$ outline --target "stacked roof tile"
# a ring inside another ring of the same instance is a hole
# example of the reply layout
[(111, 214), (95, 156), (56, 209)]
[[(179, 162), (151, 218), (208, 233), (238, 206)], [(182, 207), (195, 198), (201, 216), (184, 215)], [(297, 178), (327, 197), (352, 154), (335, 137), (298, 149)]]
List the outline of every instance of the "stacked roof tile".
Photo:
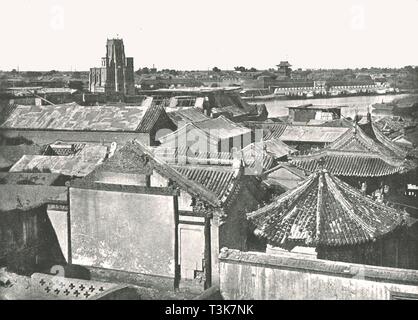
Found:
[(270, 204), (247, 215), (248, 219), (256, 228), (255, 233), (259, 236), (266, 239), (272, 246), (289, 247), (298, 245), (307, 246), (339, 246), (354, 245), (376, 240), (391, 232), (403, 224), (406, 218), (406, 214), (383, 204), (374, 201), (346, 183), (324, 170), (320, 170), (313, 174), (297, 187), (279, 196)]
[(240, 170), (229, 167), (197, 166), (192, 166), (189, 165), (185, 166), (173, 166), (173, 168), (181, 174), (188, 179), (200, 184), (209, 190), (215, 193), (220, 200), (223, 201), (227, 199), (235, 184), (234, 181), (238, 176)]
[[(355, 125), (334, 142), (329, 145), (325, 148), (306, 155), (298, 155), (292, 156), (291, 163), (300, 168), (308, 171), (313, 172), (318, 168), (320, 161), (324, 162), (323, 167), (335, 175), (365, 177), (386, 176), (405, 170), (404, 153), (386, 142), (382, 143), (375, 133), (372, 138), (364, 132), (358, 125)], [(378, 130), (373, 126), (374, 132)], [(380, 138), (381, 133), (377, 133)]]

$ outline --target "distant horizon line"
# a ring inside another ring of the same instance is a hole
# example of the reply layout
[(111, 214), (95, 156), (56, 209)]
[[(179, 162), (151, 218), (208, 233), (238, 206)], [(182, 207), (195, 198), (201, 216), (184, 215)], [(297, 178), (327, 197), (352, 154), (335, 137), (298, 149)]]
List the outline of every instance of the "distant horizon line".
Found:
[[(418, 65), (409, 64), (407, 65), (397, 67), (393, 66), (389, 66), (353, 67), (342, 68), (330, 67), (329, 68), (325, 67), (314, 68), (314, 67), (307, 68), (292, 68), (292, 71), (299, 71), (299, 69), (302, 71), (317, 70), (350, 70), (373, 69), (403, 69), (407, 67), (418, 67)], [(13, 72), (14, 70), (18, 72), (38, 72), (45, 73), (53, 71), (60, 72), (90, 72), (90, 68), (86, 70), (79, 70), (51, 69), (47, 70), (31, 69), (19, 69), (15, 68), (7, 70), (1, 69), (0, 68), (0, 72)], [(170, 68), (166, 67), (160, 68), (148, 66), (144, 66), (136, 68), (135, 72), (139, 70), (139, 68), (147, 68), (151, 69), (154, 68), (158, 71), (167, 70), (171, 70), (187, 72), (215, 72), (211, 69), (218, 66), (214, 66), (206, 69), (182, 69)], [(264, 69), (254, 67), (258, 71), (253, 72), (264, 71), (269, 71), (272, 69), (278, 69), (273, 67)], [(223, 69), (218, 67), (221, 71), (225, 71), (240, 72), (233, 69)], [(242, 66), (249, 69), (253, 67), (248, 67)]]

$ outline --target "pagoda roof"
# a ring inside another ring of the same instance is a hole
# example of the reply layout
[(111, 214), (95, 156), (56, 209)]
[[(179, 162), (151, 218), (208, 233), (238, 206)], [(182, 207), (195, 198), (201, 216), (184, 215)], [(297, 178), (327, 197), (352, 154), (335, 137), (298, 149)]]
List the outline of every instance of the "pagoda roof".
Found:
[(253, 212), (247, 214), (247, 218), (255, 227), (255, 235), (265, 239), (272, 245), (288, 248), (298, 245), (307, 246), (338, 246), (355, 245), (375, 240), (388, 234), (403, 224), (408, 214), (374, 201), (357, 190), (325, 170), (321, 170), (314, 173), (297, 187), (279, 196), (271, 203)]
[(323, 149), (302, 155), (294, 155), (291, 160), (291, 163), (298, 167), (308, 171), (313, 172), (319, 167), (318, 163), (321, 158), (324, 163), (324, 168), (334, 174), (344, 176), (357, 176), (362, 177), (385, 176), (404, 171), (407, 165), (405, 161), (406, 152), (390, 141), (371, 123), (368, 123), (362, 127), (356, 124), (336, 140)]

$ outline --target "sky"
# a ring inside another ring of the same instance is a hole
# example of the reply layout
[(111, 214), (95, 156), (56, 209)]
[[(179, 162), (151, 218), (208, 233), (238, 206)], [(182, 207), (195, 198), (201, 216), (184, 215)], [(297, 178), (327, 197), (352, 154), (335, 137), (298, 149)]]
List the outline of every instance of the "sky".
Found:
[(14, 68), (21, 70), (87, 70), (91, 67), (100, 66), (100, 58), (105, 55), (106, 39), (118, 36), (124, 39), (126, 56), (134, 57), (135, 68), (155, 65), (158, 69), (205, 70), (216, 66), (222, 69), (232, 69), (236, 66), (254, 67), (258, 69), (272, 68), (282, 60), (288, 60), (296, 68), (402, 67), (408, 65), (418, 65), (418, 0), (211, 0), (0, 0), (0, 70), (10, 70)]

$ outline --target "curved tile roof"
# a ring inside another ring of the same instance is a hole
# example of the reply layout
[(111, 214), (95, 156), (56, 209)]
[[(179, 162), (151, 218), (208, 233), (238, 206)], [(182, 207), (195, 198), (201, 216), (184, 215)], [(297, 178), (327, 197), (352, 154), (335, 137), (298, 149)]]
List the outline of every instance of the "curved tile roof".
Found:
[(313, 172), (318, 168), (318, 161), (322, 158), (324, 161), (324, 168), (336, 175), (347, 176), (369, 177), (390, 175), (404, 170), (406, 166), (403, 152), (390, 148), (389, 144), (384, 144), (377, 140), (375, 133), (372, 137), (368, 135), (357, 125), (356, 125), (345, 133), (338, 139), (325, 148), (307, 155), (296, 155), (292, 156), (291, 163), (300, 168)]
[(320, 153), (317, 155), (306, 157), (297, 157), (291, 160), (292, 164), (304, 170), (311, 172), (316, 171), (319, 167), (319, 161), (322, 157), (324, 161), (324, 168), (336, 175), (341, 176), (372, 177), (387, 176), (403, 171), (403, 167), (400, 162), (397, 164), (376, 155), (358, 154), (355, 153), (351, 154), (346, 154), (338, 152), (328, 151)]
[(173, 168), (189, 180), (196, 182), (203, 186), (217, 195), (218, 199), (223, 202), (228, 198), (230, 194), (233, 190), (235, 186), (235, 181), (239, 174), (239, 169), (227, 168), (219, 168), (204, 166), (173, 166)]
[(272, 245), (284, 247), (294, 245), (317, 246), (336, 246), (355, 245), (375, 240), (389, 233), (404, 223), (407, 214), (382, 204), (378, 203), (363, 195), (356, 189), (324, 170), (322, 170), (313, 174), (297, 187), (279, 196), (270, 204), (246, 215), (248, 219), (256, 228), (255, 234), (266, 239)]

